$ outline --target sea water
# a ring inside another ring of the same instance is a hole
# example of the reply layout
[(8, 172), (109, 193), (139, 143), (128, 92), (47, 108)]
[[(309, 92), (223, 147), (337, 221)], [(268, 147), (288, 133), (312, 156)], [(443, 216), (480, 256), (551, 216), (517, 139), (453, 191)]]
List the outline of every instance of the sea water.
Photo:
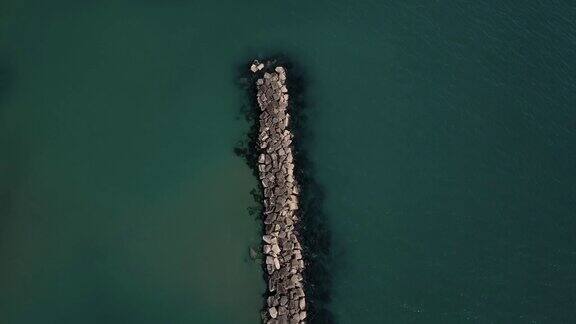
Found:
[(296, 62), (306, 76), (307, 155), (314, 164), (314, 176), (325, 194), (323, 209), (331, 235), (331, 310), (337, 323), (566, 323), (575, 322), (576, 224), (576, 156), (575, 13), (571, 1), (529, 1), (517, 6), (499, 1), (182, 1), (75, 1), (5, 0), (0, 3), (0, 323), (258, 323), (264, 287), (260, 265), (249, 258), (249, 248), (259, 245), (260, 222), (246, 210), (254, 204), (250, 193), (258, 181), (233, 149), (250, 128), (239, 112), (246, 95), (237, 85), (238, 68), (253, 58), (282, 54)]

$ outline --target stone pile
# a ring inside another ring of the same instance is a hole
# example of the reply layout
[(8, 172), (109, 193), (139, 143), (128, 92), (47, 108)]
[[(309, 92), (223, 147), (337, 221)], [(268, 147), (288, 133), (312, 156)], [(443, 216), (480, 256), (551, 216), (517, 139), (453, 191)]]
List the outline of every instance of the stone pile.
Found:
[(268, 276), (268, 295), (262, 317), (264, 323), (306, 323), (307, 312), (302, 273), (305, 265), (302, 255), (302, 251), (295, 225), (298, 221), (299, 188), (294, 175), (294, 161), (292, 147), (293, 135), (288, 128), (290, 116), (287, 112), (289, 95), (285, 84), (286, 72), (284, 68), (279, 66), (265, 73), (263, 64), (255, 61), (250, 70), (260, 76), (257, 80), (257, 99), (260, 109), (258, 146), (260, 150), (258, 165), (260, 180), (264, 189), (264, 215), (265, 233), (262, 238), (265, 266)]

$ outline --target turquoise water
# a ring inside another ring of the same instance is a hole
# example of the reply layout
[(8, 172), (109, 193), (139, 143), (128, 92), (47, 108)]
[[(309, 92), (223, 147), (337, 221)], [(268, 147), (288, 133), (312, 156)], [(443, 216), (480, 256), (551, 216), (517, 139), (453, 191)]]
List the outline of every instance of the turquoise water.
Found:
[(331, 308), (338, 323), (570, 323), (575, 321), (576, 277), (576, 158), (575, 7), (568, 1), (551, 3), (530, 1), (519, 7), (495, 1), (422, 2), (416, 1), (265, 1), (216, 3), (205, 1), (59, 1), (3, 0), (0, 7), (0, 323), (257, 323), (264, 284), (259, 266), (248, 258), (248, 247), (258, 243), (259, 223), (245, 210), (253, 204), (249, 193), (256, 183), (249, 168), (231, 150), (249, 127), (238, 113), (243, 94), (234, 81), (238, 65), (255, 56), (284, 53), (300, 64), (307, 76), (308, 125), (313, 136), (307, 140), (307, 151), (326, 194), (325, 209), (332, 234), (333, 280)]

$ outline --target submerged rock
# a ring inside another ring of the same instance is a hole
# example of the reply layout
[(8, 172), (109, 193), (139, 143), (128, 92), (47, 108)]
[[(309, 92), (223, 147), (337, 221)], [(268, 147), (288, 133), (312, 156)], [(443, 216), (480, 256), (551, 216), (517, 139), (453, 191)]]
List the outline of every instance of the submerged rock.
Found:
[(258, 254), (254, 248), (250, 247), (249, 248), (249, 252), (250, 258), (254, 260), (258, 258)]

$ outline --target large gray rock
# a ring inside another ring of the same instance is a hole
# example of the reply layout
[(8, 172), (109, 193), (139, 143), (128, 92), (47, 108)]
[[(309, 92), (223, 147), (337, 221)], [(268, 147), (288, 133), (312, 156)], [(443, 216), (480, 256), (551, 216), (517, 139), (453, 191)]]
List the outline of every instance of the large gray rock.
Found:
[(305, 298), (301, 298), (299, 301), (299, 307), (302, 311), (303, 310), (306, 308), (306, 303)]
[(280, 248), (277, 244), (273, 244), (271, 249), (273, 253), (278, 254), (282, 251), (281, 250)]
[(296, 313), (292, 316), (292, 320), (296, 321), (294, 322), (299, 322), (301, 320), (300, 315), (299, 313), (295, 312)]
[(268, 309), (270, 316), (270, 317), (274, 319), (275, 318), (277, 317), (278, 313), (276, 307), (272, 307)]
[(269, 244), (272, 243), (273, 237), (271, 235), (265, 234), (267, 235), (263, 235), (262, 240), (263, 238), (263, 241)]

